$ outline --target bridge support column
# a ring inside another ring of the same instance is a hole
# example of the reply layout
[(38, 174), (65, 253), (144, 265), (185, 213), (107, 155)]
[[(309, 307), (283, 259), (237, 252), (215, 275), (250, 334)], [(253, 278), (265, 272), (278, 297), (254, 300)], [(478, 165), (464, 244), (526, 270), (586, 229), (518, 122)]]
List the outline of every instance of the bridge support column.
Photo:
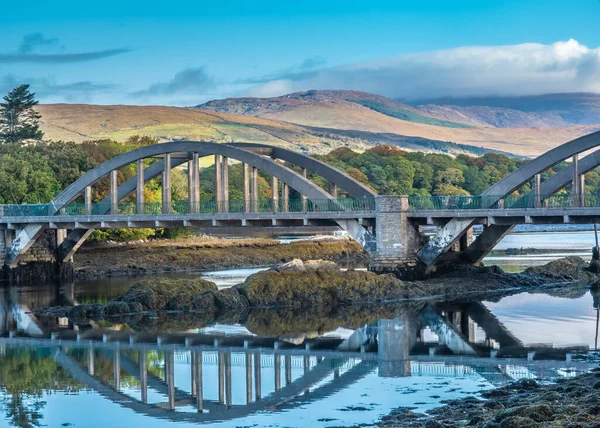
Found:
[(581, 207), (585, 207), (585, 174), (580, 174), (579, 179), (580, 179), (579, 188), (579, 196), (580, 194), (579, 202)]
[(86, 215), (91, 215), (92, 213), (92, 190), (91, 186), (87, 186), (84, 191), (84, 199), (85, 211)]
[(282, 183), (282, 211), (284, 212), (288, 212), (289, 210), (289, 187), (286, 183)]
[(252, 167), (251, 174), (251, 196), (252, 212), (258, 212), (258, 202), (259, 198), (258, 189), (258, 169), (254, 167)]
[[(306, 212), (307, 210), (307, 199), (306, 195), (302, 194), (301, 197), (301, 208), (303, 212)], [(301, 173), (302, 171), (302, 176), (305, 178), (307, 178), (307, 170), (306, 168), (302, 168)]]
[(279, 186), (278, 185), (278, 181), (277, 177), (273, 176), (272, 179), (271, 187), (272, 191), (272, 204), (273, 212), (278, 212), (279, 210), (279, 201), (278, 190)]
[(228, 157), (223, 156), (222, 161), (222, 166), (221, 170), (222, 176), (222, 196), (221, 198), (223, 202), (223, 212), (229, 212), (229, 172), (228, 174), (229, 161)]
[(243, 163), (242, 171), (243, 177), (243, 190), (244, 208), (244, 212), (249, 212), (251, 208), (250, 204), (251, 204), (250, 188), (249, 171), (249, 167), (247, 163)]
[(137, 162), (136, 188), (136, 210), (137, 214), (144, 214), (144, 183), (145, 185), (144, 168), (143, 159), (139, 159)]
[(199, 153), (191, 153), (188, 162), (188, 200), (190, 207), (190, 213), (200, 213), (200, 197), (199, 174)]
[(376, 220), (376, 251), (369, 266), (369, 270), (379, 273), (393, 273), (401, 279), (418, 279), (423, 277), (425, 273), (425, 268), (416, 257), (416, 253), (421, 243), (421, 238), (417, 225), (412, 222), (408, 216), (409, 205), (407, 196), (377, 196), (375, 200)]
[(221, 155), (215, 154), (214, 158), (215, 172), (215, 182), (214, 195), (216, 203), (217, 212), (221, 212), (222, 198), (222, 184), (221, 161)]
[(534, 177), (532, 189), (534, 198), (533, 208), (540, 208), (542, 204), (541, 203), (541, 174), (536, 174)]
[(163, 171), (162, 180), (162, 213), (167, 214), (171, 212), (171, 199), (172, 195), (171, 190), (171, 153), (166, 153), (164, 158), (165, 166)]
[(575, 154), (572, 158), (573, 171), (572, 186), (572, 202), (574, 207), (578, 207), (581, 206), (580, 201), (580, 189), (579, 166), (579, 154)]
[(113, 169), (110, 174), (110, 192), (111, 210), (111, 214), (118, 214), (118, 171)]

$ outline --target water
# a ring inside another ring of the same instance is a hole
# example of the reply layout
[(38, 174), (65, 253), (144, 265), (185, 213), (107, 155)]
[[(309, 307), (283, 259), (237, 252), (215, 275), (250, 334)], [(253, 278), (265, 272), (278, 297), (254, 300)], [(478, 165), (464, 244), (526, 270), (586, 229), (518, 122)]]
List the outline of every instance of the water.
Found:
[[(564, 294), (520, 293), (492, 302), (450, 302), (425, 307), (401, 305), (394, 309), (394, 318), (379, 321), (366, 313), (344, 323), (343, 317), (323, 321), (324, 330), (279, 334), (280, 348), (274, 351), (272, 342), (254, 348), (251, 341), (260, 339), (255, 332), (256, 320), (242, 325), (170, 325), (169, 331), (210, 337), (251, 340), (248, 351), (232, 342), (229, 346), (194, 348), (194, 353), (180, 343), (159, 347), (154, 343), (136, 344), (95, 341), (67, 341), (60, 342), (7, 339), (7, 330), (18, 329), (34, 336), (52, 331), (68, 332), (74, 328), (64, 319), (35, 319), (28, 311), (44, 306), (105, 302), (125, 292), (135, 278), (117, 278), (108, 280), (80, 281), (60, 288), (54, 285), (0, 289), (0, 378), (0, 426), (151, 427), (199, 425), (296, 427), (371, 424), (401, 405), (423, 412), (440, 405), (443, 400), (471, 396), (518, 378), (536, 378), (549, 381), (588, 370), (594, 362), (567, 361), (564, 346), (574, 351), (597, 348), (598, 298), (586, 289)], [(543, 248), (588, 255), (590, 233), (512, 235), (499, 248)], [(490, 260), (514, 271), (561, 255), (554, 253), (512, 256), (492, 256)], [(227, 288), (262, 268), (175, 275), (180, 276), (203, 276)], [(127, 326), (93, 325), (79, 331), (83, 334), (95, 330), (127, 335)], [(534, 350), (538, 355), (555, 352), (548, 360), (527, 361), (527, 352)], [(511, 360), (492, 360), (489, 354), (511, 352), (515, 358)], [(306, 342), (330, 344), (321, 349), (305, 350)], [(283, 328), (303, 328), (293, 318)], [(342, 340), (350, 351), (335, 351)], [(354, 342), (366, 344), (363, 354)], [(375, 340), (379, 343), (376, 349), (367, 344)], [(146, 372), (147, 388), (143, 381)]]

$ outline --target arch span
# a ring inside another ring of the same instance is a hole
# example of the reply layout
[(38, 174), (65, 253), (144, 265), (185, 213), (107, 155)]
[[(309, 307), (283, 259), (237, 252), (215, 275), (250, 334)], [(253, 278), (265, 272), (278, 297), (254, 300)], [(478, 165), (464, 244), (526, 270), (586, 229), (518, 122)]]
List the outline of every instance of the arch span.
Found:
[[(575, 155), (600, 146), (600, 130), (563, 144), (541, 155), (496, 183), (480, 195), (486, 197), (483, 201), (485, 205), (481, 208), (489, 207), (504, 197), (530, 181), (534, 176)], [(419, 259), (428, 266), (434, 265), (441, 255), (449, 249), (456, 241), (462, 237), (475, 222), (477, 218), (453, 218), (439, 230), (437, 234), (429, 240), (417, 254)], [(488, 247), (501, 239), (510, 229), (505, 230), (501, 227), (495, 227), (490, 230), (489, 242), (481, 240), (477, 245)], [(567, 173), (567, 171), (544, 188), (542, 183), (542, 191), (550, 191), (554, 186), (558, 190)], [(481, 250), (468, 252), (468, 258), (475, 261), (482, 259)], [(592, 154), (584, 159), (591, 158), (585, 164), (589, 166), (595, 162)]]
[[(182, 141), (142, 147), (111, 159), (88, 172), (69, 186), (49, 203), (50, 215), (54, 215), (80, 195), (85, 189), (116, 170), (142, 159), (154, 157), (170, 153), (196, 153), (200, 156), (218, 155), (237, 160), (273, 176), (313, 201), (317, 207), (323, 201), (334, 199), (331, 194), (317, 186), (302, 175), (270, 158), (233, 145), (191, 141)], [(310, 163), (305, 156), (296, 157), (284, 150), (273, 152), (291, 161), (295, 159), (308, 169), (317, 168), (317, 173), (324, 174), (333, 181), (341, 184), (343, 188), (366, 195), (373, 196), (372, 192), (368, 193), (367, 188), (341, 172), (322, 163)], [(7, 262), (12, 268), (17, 265), (21, 256), (26, 252), (44, 230), (44, 225), (27, 225), (20, 231), (7, 251)], [(368, 249), (373, 240), (368, 231), (356, 221), (340, 220), (338, 224)], [(71, 248), (64, 246), (59, 253), (63, 258), (72, 254), (86, 237), (85, 232), (79, 231), (66, 240)], [(117, 194), (120, 200), (137, 188), (137, 178), (132, 178), (122, 185)], [(164, 160), (162, 166), (158, 163), (148, 168), (148, 176), (144, 177), (145, 181), (161, 173), (164, 168)], [(175, 166), (172, 162), (171, 167)]]

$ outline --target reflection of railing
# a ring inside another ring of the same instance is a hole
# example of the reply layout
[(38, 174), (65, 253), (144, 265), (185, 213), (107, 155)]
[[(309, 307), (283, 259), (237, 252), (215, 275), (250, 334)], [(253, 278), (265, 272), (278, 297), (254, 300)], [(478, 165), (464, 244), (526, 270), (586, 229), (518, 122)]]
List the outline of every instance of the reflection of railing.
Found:
[(352, 211), (371, 211), (375, 209), (375, 203), (374, 198), (340, 198), (342, 199), (302, 200), (280, 200), (264, 199), (252, 201), (239, 200), (219, 201), (212, 200), (193, 203), (186, 201), (175, 201), (165, 207), (161, 202), (138, 204), (134, 202), (128, 202), (115, 204), (107, 203), (98, 203), (90, 204), (72, 203), (57, 212), (51, 204), (28, 204), (0, 205), (0, 212), (7, 217), (34, 217), (58, 215), (65, 216), (98, 215), (137, 215), (186, 214), (247, 213), (253, 212), (262, 213), (287, 212), (329, 212)]

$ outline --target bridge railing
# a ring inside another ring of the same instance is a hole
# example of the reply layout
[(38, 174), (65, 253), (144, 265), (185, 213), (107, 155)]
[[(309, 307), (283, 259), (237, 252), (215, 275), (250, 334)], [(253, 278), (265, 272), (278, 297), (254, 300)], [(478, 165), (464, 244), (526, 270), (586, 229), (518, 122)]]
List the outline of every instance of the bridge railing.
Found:
[(282, 200), (263, 199), (259, 200), (202, 201), (194, 204), (187, 201), (173, 201), (166, 209), (161, 202), (137, 204), (136, 202), (122, 202), (115, 205), (108, 203), (96, 203), (88, 205), (79, 203), (71, 203), (55, 214), (52, 205), (44, 204), (0, 205), (0, 216), (7, 217), (37, 217), (58, 215), (69, 216), (125, 215), (130, 216), (139, 214), (146, 215), (181, 214), (251, 213), (298, 212), (330, 212), (353, 211), (373, 211), (375, 207), (375, 198), (362, 198), (358, 199), (346, 198), (336, 199), (312, 200), (290, 200), (286, 202)]
[(573, 195), (565, 194), (543, 195), (527, 194), (529, 195), (511, 195), (503, 197), (491, 196), (454, 195), (444, 196), (409, 196), (409, 210), (455, 210), (478, 209), (502, 209), (537, 208), (545, 207), (550, 208), (595, 207), (600, 207), (600, 196), (593, 194), (585, 195), (583, 199)]

